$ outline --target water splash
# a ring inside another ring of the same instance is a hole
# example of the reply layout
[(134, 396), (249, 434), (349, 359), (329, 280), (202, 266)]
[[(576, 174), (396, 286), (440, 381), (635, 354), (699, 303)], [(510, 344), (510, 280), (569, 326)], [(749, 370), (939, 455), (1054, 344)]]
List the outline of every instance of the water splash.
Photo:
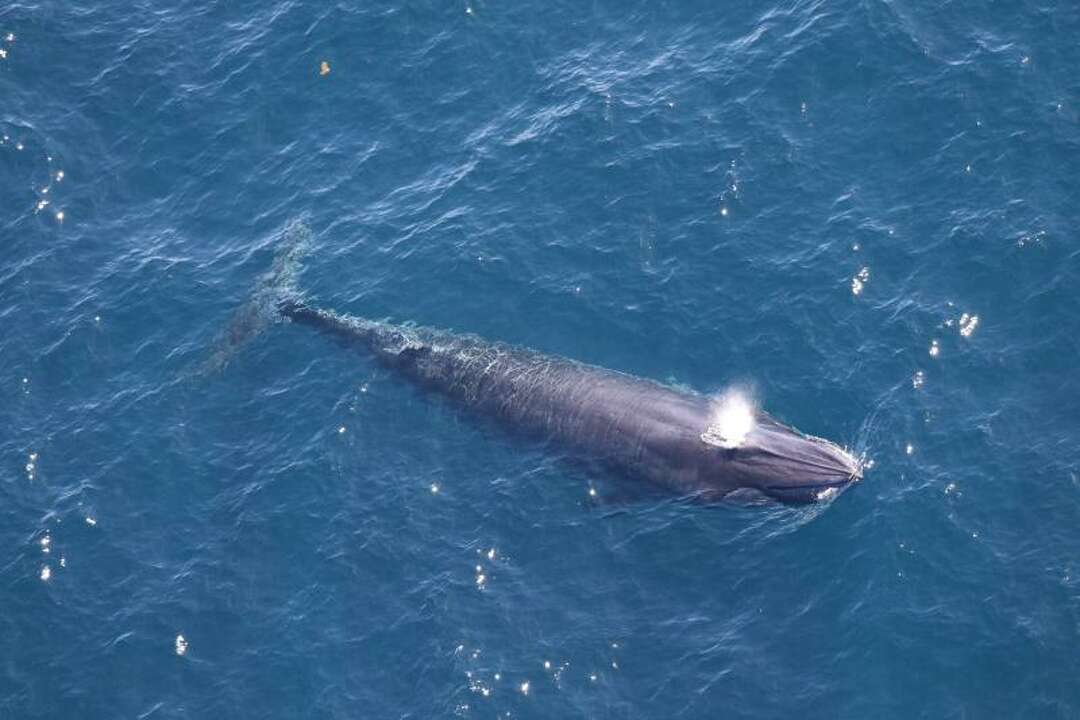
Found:
[(701, 440), (707, 444), (729, 449), (739, 447), (754, 427), (756, 411), (754, 405), (743, 391), (732, 389), (724, 393), (714, 405), (709, 425), (701, 435)]

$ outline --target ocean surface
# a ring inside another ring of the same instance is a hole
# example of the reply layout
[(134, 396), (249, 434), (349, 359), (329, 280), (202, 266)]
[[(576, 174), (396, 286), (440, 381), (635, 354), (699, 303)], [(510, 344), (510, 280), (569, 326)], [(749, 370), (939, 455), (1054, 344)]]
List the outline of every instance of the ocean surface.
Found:
[[(0, 718), (1076, 718), (1080, 716), (1080, 8), (1074, 0), (557, 2), (8, 2), (0, 18)], [(822, 507), (706, 506), (660, 497), (589, 501), (590, 487), (618, 496), (626, 484), (416, 390), (363, 354), (294, 324), (275, 323), (242, 347), (230, 347), (226, 327), (268, 269), (288, 227), (311, 231), (311, 249), (297, 280), (310, 302), (345, 313), (477, 334), (711, 394), (739, 386), (777, 418), (866, 455), (865, 480)]]

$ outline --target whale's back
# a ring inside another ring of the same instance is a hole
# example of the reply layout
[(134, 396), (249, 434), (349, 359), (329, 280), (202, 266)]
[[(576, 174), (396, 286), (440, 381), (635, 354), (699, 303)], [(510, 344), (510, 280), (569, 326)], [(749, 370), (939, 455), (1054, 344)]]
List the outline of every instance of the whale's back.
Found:
[(282, 311), (295, 321), (315, 325), (349, 343), (359, 343), (387, 365), (426, 388), (454, 400), (457, 404), (500, 419), (507, 426), (584, 451), (627, 472), (688, 493), (696, 491), (698, 456), (702, 453), (700, 435), (708, 425), (709, 403), (704, 396), (671, 388), (653, 381), (516, 346), (438, 330), (373, 321), (341, 315), (331, 311), (295, 306)]

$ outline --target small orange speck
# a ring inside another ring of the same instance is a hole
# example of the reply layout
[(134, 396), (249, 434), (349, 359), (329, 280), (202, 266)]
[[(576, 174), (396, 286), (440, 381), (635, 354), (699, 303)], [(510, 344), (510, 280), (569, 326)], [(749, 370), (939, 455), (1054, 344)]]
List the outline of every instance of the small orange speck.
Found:
[(330, 66), (328, 62), (324, 60), (325, 61), (321, 61), (319, 71), (320, 76), (327, 76), (330, 72)]

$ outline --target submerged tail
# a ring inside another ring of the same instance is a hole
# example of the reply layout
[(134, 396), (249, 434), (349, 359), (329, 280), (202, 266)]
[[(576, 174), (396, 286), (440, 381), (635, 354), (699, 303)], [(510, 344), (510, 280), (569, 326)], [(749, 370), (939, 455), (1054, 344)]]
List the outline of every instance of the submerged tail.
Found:
[(263, 331), (268, 326), (281, 320), (283, 307), (295, 307), (301, 304), (301, 296), (297, 283), (297, 277), (302, 266), (302, 260), (310, 249), (312, 233), (304, 222), (297, 220), (289, 223), (284, 230), (270, 270), (259, 279), (249, 300), (237, 309), (223, 333), (216, 340), (214, 350), (202, 368), (202, 372), (213, 372), (223, 369), (240, 348)]

